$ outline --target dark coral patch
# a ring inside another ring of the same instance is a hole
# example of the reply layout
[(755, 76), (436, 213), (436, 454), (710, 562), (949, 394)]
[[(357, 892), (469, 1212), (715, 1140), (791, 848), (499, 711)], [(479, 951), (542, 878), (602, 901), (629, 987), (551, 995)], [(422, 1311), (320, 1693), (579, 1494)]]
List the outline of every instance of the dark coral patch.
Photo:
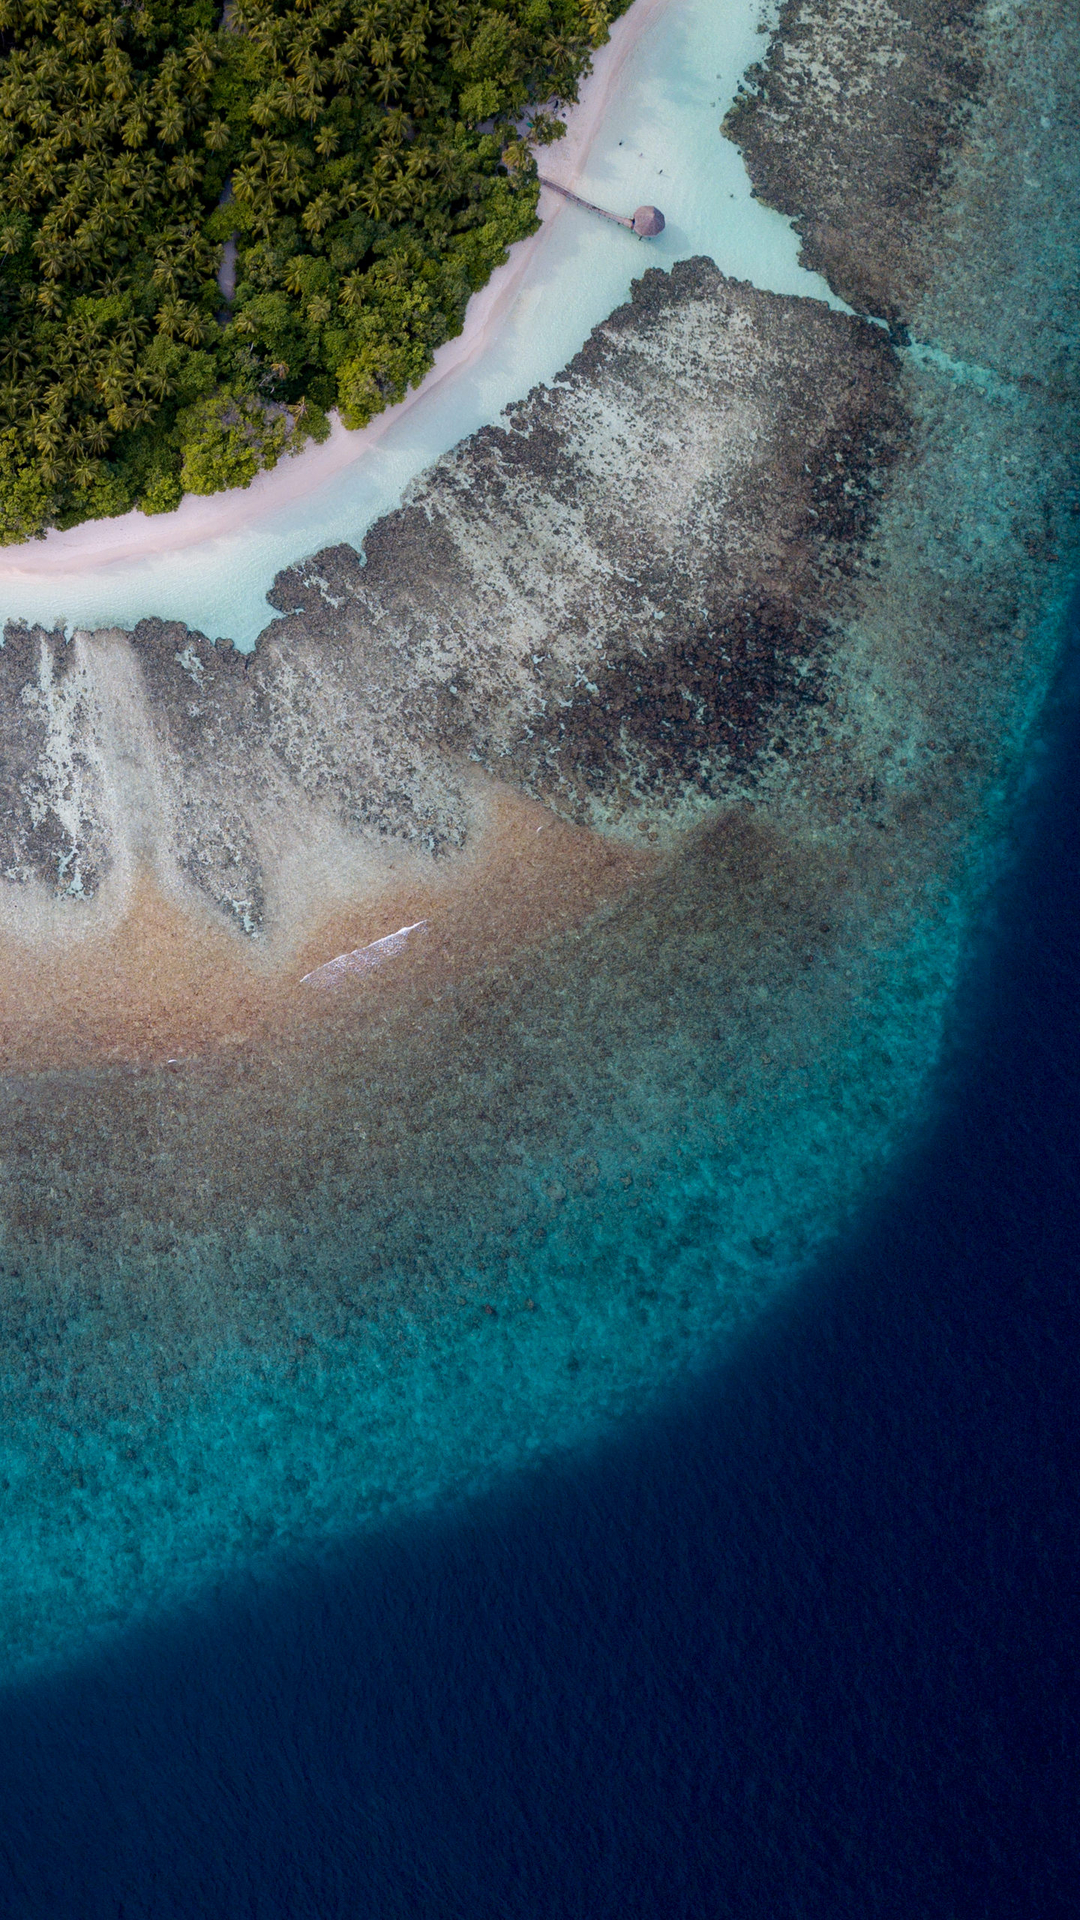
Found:
[(549, 711), (536, 729), (523, 772), (529, 786), (546, 797), (572, 803), (632, 790), (637, 796), (676, 795), (688, 786), (708, 795), (740, 774), (750, 776), (765, 745), (784, 752), (783, 717), (820, 700), (820, 657), (828, 626), (764, 595), (747, 595), (743, 602), (686, 630), (663, 655), (624, 654), (598, 673), (595, 693), (582, 693), (561, 710)]
[(785, 0), (766, 61), (749, 69), (722, 129), (742, 150), (756, 196), (792, 218), (803, 239), (802, 258), (853, 306), (902, 325), (931, 266), (922, 256), (919, 237), (962, 131), (964, 110), (979, 88), (984, 68), (977, 30), (982, 0), (909, 0), (902, 10), (865, 9), (835, 5), (835, 0)]

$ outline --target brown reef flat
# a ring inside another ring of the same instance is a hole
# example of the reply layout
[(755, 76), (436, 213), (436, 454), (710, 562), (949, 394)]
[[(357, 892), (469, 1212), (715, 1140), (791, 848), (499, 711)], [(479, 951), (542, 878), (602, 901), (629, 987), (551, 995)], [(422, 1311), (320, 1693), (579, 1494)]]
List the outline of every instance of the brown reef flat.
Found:
[[(538, 805), (489, 784), (470, 854), (428, 876), (393, 883), (392, 876), (366, 900), (343, 904), (296, 932), (288, 954), (254, 951), (218, 919), (163, 891), (150, 871), (137, 871), (119, 912), (67, 942), (52, 933), (35, 943), (0, 932), (0, 1071), (88, 1068), (102, 1062), (182, 1064), (214, 1050), (259, 1042), (265, 1046), (316, 1044), (317, 1031), (345, 1007), (350, 1019), (375, 1020), (403, 996), (437, 994), (449, 981), (498, 964), (506, 955), (563, 932), (619, 896), (650, 872), (657, 860), (645, 842), (639, 849), (617, 844), (553, 818)], [(302, 984), (306, 971), (415, 922), (423, 922), (410, 944), (407, 960), (325, 990)]]

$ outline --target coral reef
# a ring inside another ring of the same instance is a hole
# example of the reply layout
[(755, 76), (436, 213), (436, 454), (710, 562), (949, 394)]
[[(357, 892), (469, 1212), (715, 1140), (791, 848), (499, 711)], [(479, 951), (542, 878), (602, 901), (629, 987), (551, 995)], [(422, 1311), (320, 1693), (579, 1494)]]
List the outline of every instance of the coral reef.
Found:
[(106, 870), (136, 845), (166, 883), (182, 876), (250, 933), (263, 927), (277, 820), (300, 807), (326, 815), (344, 832), (442, 851), (466, 842), (473, 804), (461, 764), (471, 762), (602, 832), (688, 822), (701, 799), (732, 800), (752, 787), (763, 754), (784, 752), (820, 693), (832, 622), (848, 601), (884, 479), (907, 439), (896, 357), (880, 330), (811, 302), (762, 293), (697, 260), (647, 274), (560, 376), (438, 462), (357, 552), (340, 546), (278, 576), (269, 598), (285, 616), (265, 629), (251, 658), (176, 625), (146, 620), (133, 632), (64, 636), (13, 630), (0, 660), (4, 710), (36, 714), (9, 763), (2, 871), (87, 899)]

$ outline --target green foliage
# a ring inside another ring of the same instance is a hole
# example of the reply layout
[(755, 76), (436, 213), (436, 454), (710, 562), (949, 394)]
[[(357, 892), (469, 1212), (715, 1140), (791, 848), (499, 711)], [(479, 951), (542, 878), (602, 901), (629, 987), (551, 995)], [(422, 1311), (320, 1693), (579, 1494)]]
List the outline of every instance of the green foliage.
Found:
[[(199, 495), (249, 485), (257, 472), (273, 466), (284, 451), (296, 452), (308, 437), (325, 438), (329, 428), (322, 413), (310, 411), (303, 400), (293, 413), (281, 403), (267, 401), (241, 389), (214, 392), (212, 396), (180, 414), (177, 423), (181, 446), (180, 488)], [(159, 482), (154, 493), (155, 501), (162, 496)]]
[(178, 506), (183, 495), (184, 487), (180, 476), (170, 469), (158, 468), (150, 472), (144, 485), (139, 503), (141, 510), (148, 515), (170, 512)]
[[(183, 493), (241, 485), (326, 425), (325, 411), (336, 404), (347, 426), (360, 426), (422, 378), (439, 343), (460, 330), (468, 297), (536, 224), (537, 181), (522, 119), (545, 141), (562, 129), (537, 103), (572, 97), (614, 9), (590, 0), (232, 0), (225, 28), (215, 0), (0, 0), (0, 543), (101, 514), (170, 511)], [(230, 237), (236, 236), (236, 296), (226, 305), (215, 276)]]

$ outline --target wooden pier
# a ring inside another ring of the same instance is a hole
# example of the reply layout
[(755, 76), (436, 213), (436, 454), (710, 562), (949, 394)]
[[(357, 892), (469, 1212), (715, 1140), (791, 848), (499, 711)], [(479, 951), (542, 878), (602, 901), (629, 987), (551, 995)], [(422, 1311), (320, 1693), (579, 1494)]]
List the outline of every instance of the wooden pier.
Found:
[(632, 216), (622, 216), (589, 202), (570, 190), (543, 176), (538, 176), (542, 186), (554, 191), (569, 201), (633, 232), (639, 237), (655, 237), (665, 229), (665, 220), (661, 210), (652, 206), (640, 206)]

